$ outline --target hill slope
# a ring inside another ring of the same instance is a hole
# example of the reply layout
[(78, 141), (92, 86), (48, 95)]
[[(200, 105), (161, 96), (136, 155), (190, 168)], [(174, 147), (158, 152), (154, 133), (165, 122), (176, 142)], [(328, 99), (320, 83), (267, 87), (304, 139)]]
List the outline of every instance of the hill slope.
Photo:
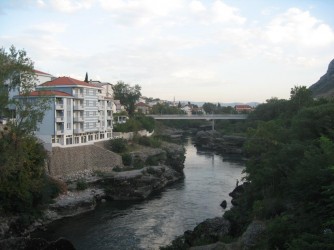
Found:
[(334, 58), (330, 63), (328, 67), (327, 73), (320, 78), (319, 81), (309, 87), (309, 88), (312, 92), (314, 97), (334, 97)]

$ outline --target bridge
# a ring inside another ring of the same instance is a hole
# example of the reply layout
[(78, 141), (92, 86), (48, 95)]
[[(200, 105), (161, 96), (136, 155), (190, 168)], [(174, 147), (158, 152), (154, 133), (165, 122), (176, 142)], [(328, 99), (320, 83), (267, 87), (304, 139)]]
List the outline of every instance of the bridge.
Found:
[(185, 114), (177, 115), (171, 115), (165, 114), (167, 115), (148, 115), (146, 116), (151, 117), (157, 120), (243, 120), (247, 119), (248, 115), (246, 114), (216, 114), (196, 115), (183, 115)]
[(216, 114), (196, 115), (183, 115), (185, 114), (177, 115), (171, 115), (165, 114), (167, 115), (148, 115), (146, 116), (151, 117), (157, 120), (212, 120), (212, 130), (214, 130), (214, 121), (217, 120), (243, 120), (247, 119), (248, 115), (246, 114)]

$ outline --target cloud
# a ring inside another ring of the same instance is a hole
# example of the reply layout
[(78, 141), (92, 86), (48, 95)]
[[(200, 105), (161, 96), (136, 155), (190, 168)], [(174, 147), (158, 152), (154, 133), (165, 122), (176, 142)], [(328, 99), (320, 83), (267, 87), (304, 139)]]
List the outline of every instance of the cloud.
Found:
[[(85, 9), (89, 9), (95, 1), (93, 0), (50, 0), (49, 2), (50, 6), (56, 10), (61, 12), (72, 13), (79, 10)], [(37, 1), (40, 6), (41, 3), (39, 2), (43, 2), (43, 7), (45, 6), (46, 2), (45, 0), (44, 2), (40, 0), (38, 1)]]
[(284, 13), (279, 15), (272, 20), (266, 28), (265, 34), (268, 41), (274, 44), (283, 44), (297, 45), (310, 48), (333, 45), (334, 39), (334, 33), (330, 26), (326, 24), (322, 21), (310, 15), (309, 11), (303, 11), (297, 8), (290, 8)]
[(111, 1), (107, 0), (99, 0), (100, 5), (103, 10), (110, 12), (114, 20), (121, 24), (126, 25), (144, 25), (148, 23), (154, 19), (166, 17), (172, 13), (182, 8), (184, 4), (184, 0), (170, 0), (166, 1), (146, 0), (115, 0)]
[(192, 1), (189, 5), (190, 10), (195, 13), (199, 13), (207, 10), (207, 8), (200, 2), (201, 1), (196, 0)]
[(213, 16), (214, 23), (215, 22), (224, 22), (222, 23), (228, 22), (232, 22), (237, 24), (241, 24), (245, 23), (246, 19), (239, 14), (239, 10), (236, 8), (228, 5), (219, 0), (216, 0), (212, 5), (211, 9)]

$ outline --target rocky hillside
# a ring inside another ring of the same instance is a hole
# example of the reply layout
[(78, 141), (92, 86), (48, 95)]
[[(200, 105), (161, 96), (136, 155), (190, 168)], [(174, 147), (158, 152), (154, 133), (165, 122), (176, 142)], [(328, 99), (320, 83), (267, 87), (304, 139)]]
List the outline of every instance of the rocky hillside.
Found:
[(334, 58), (330, 63), (328, 67), (328, 69), (325, 75), (322, 76), (319, 80), (319, 81), (312, 85), (311, 85), (309, 89), (312, 91), (314, 97), (334, 97)]

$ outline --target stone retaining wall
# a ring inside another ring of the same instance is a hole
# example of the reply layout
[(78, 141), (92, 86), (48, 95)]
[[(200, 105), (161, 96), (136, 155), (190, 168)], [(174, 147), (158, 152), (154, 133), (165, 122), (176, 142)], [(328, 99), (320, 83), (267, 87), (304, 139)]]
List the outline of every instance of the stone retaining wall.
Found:
[(51, 152), (49, 161), (48, 166), (48, 171), (50, 175), (55, 176), (61, 176), (74, 174), (80, 171), (86, 170), (90, 170), (111, 171), (113, 167), (119, 166), (123, 166), (121, 156), (103, 148), (98, 146), (92, 145), (85, 145), (87, 146), (82, 146), (67, 148), (54, 147)]
[(122, 138), (128, 140), (132, 140), (136, 133), (137, 134), (140, 136), (145, 136), (149, 137), (153, 135), (154, 131), (152, 132), (151, 133), (146, 130), (140, 130), (136, 132), (129, 132), (125, 133), (119, 132), (113, 132), (113, 138)]

